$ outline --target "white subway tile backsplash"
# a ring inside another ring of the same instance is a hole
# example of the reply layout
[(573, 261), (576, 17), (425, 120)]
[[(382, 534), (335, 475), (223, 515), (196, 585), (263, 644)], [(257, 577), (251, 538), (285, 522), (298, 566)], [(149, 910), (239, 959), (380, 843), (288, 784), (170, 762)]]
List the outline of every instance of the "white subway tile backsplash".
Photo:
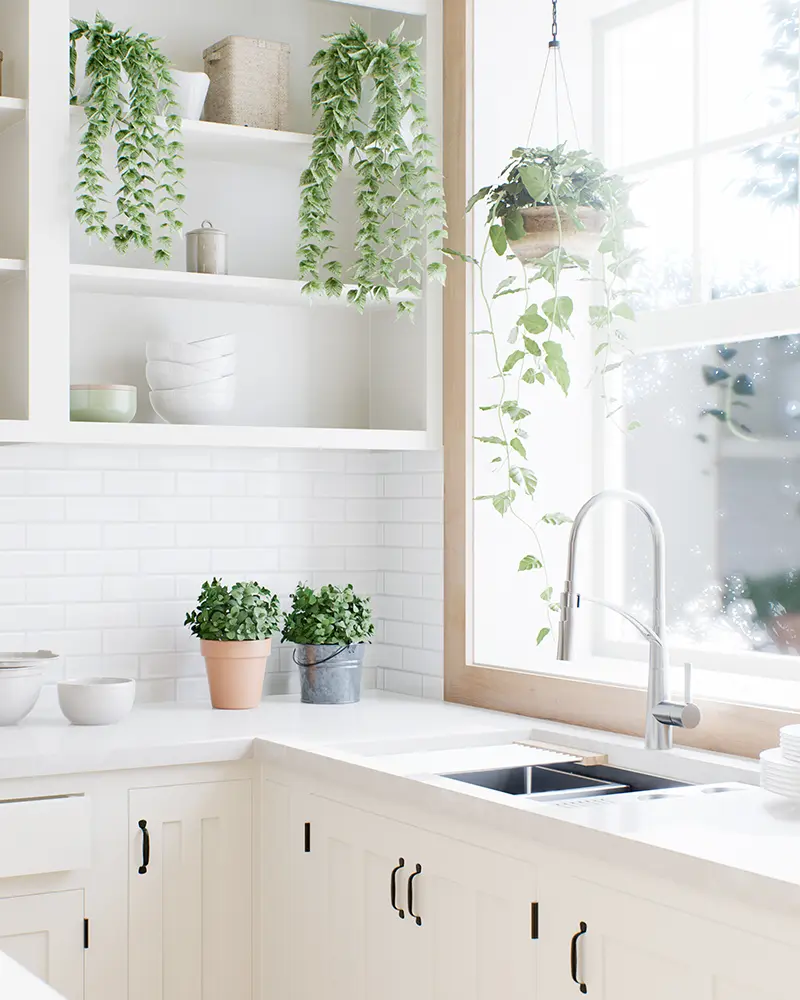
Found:
[[(48, 646), (63, 654), (46, 679), (109, 673), (139, 677), (139, 700), (207, 699), (207, 686), (196, 640), (182, 624), (204, 580), (215, 574), (227, 580), (255, 579), (279, 593), (284, 603), (300, 579), (313, 585), (350, 583), (372, 597), (377, 630), (366, 659), (365, 682), (408, 694), (442, 697), (442, 520), (440, 456), (424, 453), (308, 452), (202, 449), (25, 446), (0, 452), (0, 647)], [(296, 693), (299, 681), (290, 649), (276, 644), (264, 690)]]

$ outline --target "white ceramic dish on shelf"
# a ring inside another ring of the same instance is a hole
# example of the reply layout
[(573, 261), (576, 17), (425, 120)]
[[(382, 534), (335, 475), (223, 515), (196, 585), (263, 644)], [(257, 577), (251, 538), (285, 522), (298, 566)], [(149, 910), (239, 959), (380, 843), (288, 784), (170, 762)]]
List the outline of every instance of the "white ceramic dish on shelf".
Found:
[(183, 388), (195, 385), (212, 384), (235, 373), (235, 355), (230, 355), (213, 362), (194, 365), (163, 361), (149, 361), (146, 365), (146, 379), (151, 390), (157, 391)]
[(38, 667), (27, 665), (25, 666), (7, 666), (0, 670), (0, 726), (14, 725), (26, 717), (32, 710), (38, 700), (43, 683), (43, 670)]
[(58, 697), (60, 708), (67, 719), (74, 725), (92, 726), (114, 724), (130, 713), (134, 703), (136, 686), (134, 679), (111, 677), (95, 677), (79, 680), (67, 680), (58, 683)]
[(58, 658), (59, 655), (49, 650), (38, 650), (36, 651), (18, 651), (4, 652), (0, 651), (0, 669), (26, 667), (43, 668), (48, 662)]
[(235, 400), (235, 375), (211, 382), (182, 389), (156, 390), (150, 392), (150, 402), (156, 414), (168, 423), (177, 424), (191, 424), (220, 423), (233, 407)]
[(146, 355), (147, 361), (168, 361), (192, 365), (207, 363), (234, 354), (236, 345), (236, 334), (228, 334), (193, 342), (186, 343), (170, 341), (147, 341), (146, 346)]

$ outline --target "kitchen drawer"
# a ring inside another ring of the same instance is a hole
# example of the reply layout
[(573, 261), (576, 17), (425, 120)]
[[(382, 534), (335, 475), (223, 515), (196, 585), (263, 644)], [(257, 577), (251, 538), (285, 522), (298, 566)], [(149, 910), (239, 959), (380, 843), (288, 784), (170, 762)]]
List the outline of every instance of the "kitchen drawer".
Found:
[(85, 795), (64, 795), (26, 799), (0, 800), (0, 878), (57, 872), (90, 867), (91, 848), (90, 803)]

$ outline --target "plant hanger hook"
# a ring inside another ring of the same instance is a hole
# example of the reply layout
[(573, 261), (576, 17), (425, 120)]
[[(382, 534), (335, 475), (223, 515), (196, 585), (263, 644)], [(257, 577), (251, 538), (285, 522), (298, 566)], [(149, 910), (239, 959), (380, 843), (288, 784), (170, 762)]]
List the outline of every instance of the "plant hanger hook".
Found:
[(581, 147), (577, 124), (561, 51), (561, 43), (558, 37), (558, 0), (552, 0), (551, 38), (548, 43), (548, 51), (539, 85), (525, 145), (530, 146), (533, 129), (540, 103), (545, 83), (552, 59), (556, 145), (561, 141), (560, 132), (559, 75), (560, 77), (567, 103), (571, 124), (577, 146)]

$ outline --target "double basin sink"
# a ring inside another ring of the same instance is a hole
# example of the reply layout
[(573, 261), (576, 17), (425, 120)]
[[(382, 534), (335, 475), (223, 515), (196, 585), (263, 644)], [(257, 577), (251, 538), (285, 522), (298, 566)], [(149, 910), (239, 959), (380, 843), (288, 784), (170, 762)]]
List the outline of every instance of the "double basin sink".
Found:
[(651, 797), (656, 798), (661, 790), (686, 786), (688, 783), (604, 764), (587, 764), (566, 762), (547, 765), (532, 765), (445, 774), (444, 777), (515, 796), (522, 796), (539, 801), (552, 801), (638, 792), (653, 793)]

